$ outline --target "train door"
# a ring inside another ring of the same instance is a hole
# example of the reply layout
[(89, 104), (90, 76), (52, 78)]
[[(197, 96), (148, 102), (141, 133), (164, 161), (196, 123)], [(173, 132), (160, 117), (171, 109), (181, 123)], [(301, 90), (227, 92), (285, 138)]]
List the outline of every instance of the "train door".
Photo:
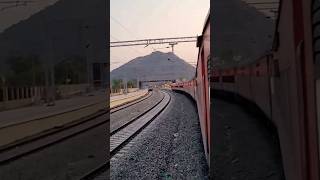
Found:
[(208, 139), (209, 141), (208, 132), (209, 125), (208, 122), (207, 111), (209, 110), (207, 106), (208, 100), (207, 91), (208, 93), (208, 86), (206, 78), (206, 73), (207, 75), (206, 68), (207, 68), (206, 63), (204, 56), (204, 48), (202, 48), (201, 55), (201, 77), (203, 85), (202, 87), (203, 91), (203, 102), (202, 100), (204, 107), (204, 111), (202, 112), (204, 117), (205, 125), (204, 129), (205, 131), (206, 143), (205, 147), (206, 149), (206, 153), (209, 153), (209, 144)]
[[(209, 108), (208, 109), (209, 113), (209, 117), (207, 117), (209, 122), (208, 127), (208, 153), (209, 159), (208, 157), (209, 165), (210, 166), (213, 156), (212, 150), (213, 150), (212, 144), (213, 146), (212, 139), (212, 132), (213, 126), (212, 128), (213, 123), (213, 119), (212, 121), (213, 115), (212, 117), (213, 109), (213, 99), (211, 99), (211, 98), (213, 94), (213, 86), (212, 82), (213, 74), (213, 67), (210, 55), (209, 53), (207, 60), (207, 71), (208, 93)], [(209, 173), (211, 177), (215, 176), (213, 174), (213, 170), (209, 170), (211, 171)]]

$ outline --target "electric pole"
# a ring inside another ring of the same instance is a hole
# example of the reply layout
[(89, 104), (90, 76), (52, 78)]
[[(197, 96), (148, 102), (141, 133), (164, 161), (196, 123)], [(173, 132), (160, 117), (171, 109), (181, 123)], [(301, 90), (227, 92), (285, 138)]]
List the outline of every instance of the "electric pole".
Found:
[(86, 59), (87, 73), (87, 82), (89, 87), (89, 91), (91, 91), (91, 88), (93, 84), (92, 77), (92, 64), (90, 56), (90, 50), (92, 49), (90, 40), (89, 39), (89, 32), (90, 26), (83, 22), (80, 24), (80, 28), (81, 38), (83, 39), (85, 55)]
[(53, 47), (54, 49), (52, 38), (50, 37), (47, 23), (48, 19), (46, 15), (44, 14), (42, 18), (44, 31), (43, 30), (44, 35), (45, 49), (45, 54), (44, 58), (46, 62), (45, 78), (46, 90), (46, 98), (47, 104), (48, 106), (52, 106), (55, 105), (55, 77), (54, 68)]
[(174, 53), (174, 46), (178, 44), (177, 42), (173, 42), (168, 44), (170, 45), (172, 49), (172, 53)]

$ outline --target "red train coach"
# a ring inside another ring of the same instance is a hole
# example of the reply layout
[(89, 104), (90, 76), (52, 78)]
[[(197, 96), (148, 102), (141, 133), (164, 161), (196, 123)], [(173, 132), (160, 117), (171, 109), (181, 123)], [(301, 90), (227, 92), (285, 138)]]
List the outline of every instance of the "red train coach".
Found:
[(283, 167), (286, 179), (291, 180), (319, 180), (319, 167), (320, 97), (320, 34), (320, 1), (316, 0), (282, 0), (280, 3), (274, 42), (274, 46), (271, 52), (259, 59), (253, 63), (237, 67), (226, 69), (215, 69), (212, 73), (213, 88), (216, 90), (222, 90), (236, 94), (256, 104), (274, 124), (277, 128), (279, 138), (282, 157)]
[(194, 90), (195, 84), (195, 80), (193, 80), (186, 82), (182, 82), (174, 83), (171, 85), (171, 89), (178, 91), (182, 91), (188, 94), (193, 98), (195, 97)]
[(171, 85), (171, 90), (182, 91), (190, 95), (196, 101), (200, 123), (203, 142), (204, 148), (208, 163), (210, 158), (210, 117), (210, 93), (208, 75), (208, 67), (210, 60), (210, 13), (208, 13), (204, 26), (203, 30), (202, 35), (198, 37), (197, 43), (197, 47), (199, 47), (198, 59), (197, 64), (195, 77), (191, 81), (185, 82), (175, 83)]

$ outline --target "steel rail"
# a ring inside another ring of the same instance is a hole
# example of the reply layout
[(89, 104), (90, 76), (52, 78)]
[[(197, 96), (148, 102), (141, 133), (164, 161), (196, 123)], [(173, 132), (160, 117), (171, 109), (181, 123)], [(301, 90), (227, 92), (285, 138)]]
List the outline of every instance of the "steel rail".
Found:
[[(109, 122), (111, 119), (98, 120), (96, 119), (110, 112), (109, 110), (101, 110), (93, 114), (75, 121), (66, 124), (59, 128), (53, 128), (45, 132), (41, 133), (35, 135), (10, 144), (5, 146), (1, 147), (0, 152), (0, 164), (5, 164), (18, 159), (25, 156), (46, 148), (50, 146), (65, 140), (92, 129)], [(110, 113), (113, 113), (138, 103), (147, 99), (152, 95), (148, 93), (146, 95), (122, 105), (115, 107), (110, 110), (117, 109)], [(52, 137), (53, 136), (59, 136), (51, 140), (41, 144), (32, 148), (28, 147), (31, 143), (35, 143), (37, 141), (43, 141), (43, 139)], [(78, 127), (79, 129), (75, 131), (61, 137), (57, 134), (64, 133), (68, 131), (73, 131)], [(16, 150), (16, 147), (23, 148), (23, 146), (27, 147), (17, 152), (11, 152)], [(80, 126), (82, 126), (87, 123), (93, 123), (81, 128)], [(95, 120), (98, 122), (93, 122)]]
[[(167, 94), (169, 97), (168, 101), (166, 102), (165, 103), (163, 107), (160, 107), (159, 111), (157, 111), (155, 115), (150, 119), (142, 126), (139, 128), (128, 137), (115, 148), (114, 149), (110, 151), (110, 159), (127, 144), (135, 137), (145, 128), (157, 117), (161, 114), (166, 107), (167, 107), (171, 100), (171, 96), (168, 92)], [(110, 160), (106, 160), (108, 161), (97, 167), (81, 177), (80, 180), (91, 180), (97, 177), (109, 169), (110, 169)], [(163, 98), (158, 105), (153, 107), (153, 109), (157, 108), (162, 101), (163, 103), (164, 98)]]

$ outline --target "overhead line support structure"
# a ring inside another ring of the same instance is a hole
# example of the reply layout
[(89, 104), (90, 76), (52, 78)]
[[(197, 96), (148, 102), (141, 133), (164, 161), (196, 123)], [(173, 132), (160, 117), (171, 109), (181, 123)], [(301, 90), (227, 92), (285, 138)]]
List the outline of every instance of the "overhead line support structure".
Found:
[(117, 47), (132, 46), (143, 45), (146, 47), (150, 45), (157, 44), (175, 44), (185, 42), (196, 42), (197, 40), (197, 36), (192, 36), (188, 37), (184, 37), (166, 38), (148, 39), (137, 40), (125, 41), (120, 41), (110, 42), (110, 47)]

